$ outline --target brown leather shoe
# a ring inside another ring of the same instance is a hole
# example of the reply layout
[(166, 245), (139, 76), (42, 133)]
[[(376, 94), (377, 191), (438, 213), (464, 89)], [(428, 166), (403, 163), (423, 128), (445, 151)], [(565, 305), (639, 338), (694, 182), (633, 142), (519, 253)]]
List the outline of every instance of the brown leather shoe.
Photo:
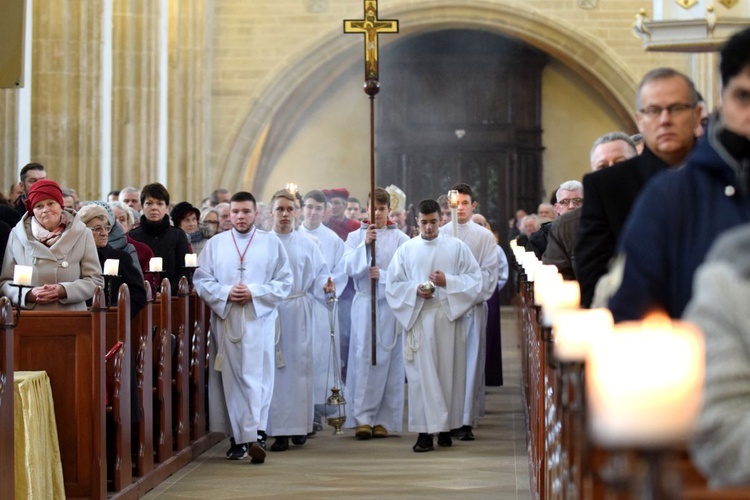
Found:
[(372, 433), (372, 437), (375, 438), (384, 438), (388, 436), (388, 430), (383, 426), (381, 425), (377, 425), (373, 427)]
[(373, 430), (371, 426), (367, 425), (361, 425), (356, 427), (355, 434), (355, 438), (362, 440), (366, 440), (371, 438), (373, 434)]

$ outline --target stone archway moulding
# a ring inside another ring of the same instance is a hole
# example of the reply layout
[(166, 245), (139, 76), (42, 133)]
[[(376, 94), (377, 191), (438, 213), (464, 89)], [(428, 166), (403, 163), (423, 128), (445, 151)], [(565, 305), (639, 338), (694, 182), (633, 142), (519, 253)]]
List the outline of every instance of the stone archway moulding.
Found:
[[(425, 4), (387, 11), (387, 17), (399, 19), (401, 28), (398, 40), (428, 32), (449, 29), (477, 29), (517, 39), (528, 44), (558, 60), (578, 75), (611, 104), (616, 115), (626, 123), (632, 123), (631, 110), (637, 83), (616, 54), (598, 39), (568, 24), (551, 18), (530, 7), (475, 2), (457, 6), (445, 1), (433, 1)], [(268, 154), (266, 141), (271, 137), (289, 137), (296, 121), (328, 84), (334, 81), (361, 58), (361, 45), (336, 32), (326, 36), (268, 77), (265, 84), (250, 100), (234, 140), (220, 155), (218, 166), (219, 185), (231, 185), (241, 178), (245, 187), (253, 186), (254, 190), (262, 189), (266, 172), (258, 164), (270, 168), (278, 154)], [(381, 45), (391, 44), (395, 37), (382, 37)]]

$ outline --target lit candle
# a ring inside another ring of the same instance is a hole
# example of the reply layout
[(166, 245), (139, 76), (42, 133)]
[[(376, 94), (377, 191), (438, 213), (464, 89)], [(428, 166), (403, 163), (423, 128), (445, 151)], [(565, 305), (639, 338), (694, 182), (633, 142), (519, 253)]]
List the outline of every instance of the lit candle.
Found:
[(558, 271), (556, 266), (552, 265), (541, 265), (536, 268), (534, 280), (534, 297), (535, 305), (544, 306), (549, 297), (554, 297), (563, 281), (563, 277)]
[(457, 230), (457, 214), (458, 198), (459, 194), (457, 190), (450, 190), (448, 193), (448, 198), (451, 209), (452, 231), (454, 237), (458, 237)]
[(105, 259), (104, 265), (103, 274), (109, 276), (118, 276), (119, 270), (119, 259)]
[(458, 200), (459, 192), (456, 190), (450, 190), (448, 193), (448, 198), (451, 208), (457, 208), (458, 204)]
[(13, 282), (19, 285), (30, 286), (31, 284), (33, 267), (29, 266), (16, 265), (14, 268), (14, 275)]
[(565, 362), (583, 362), (587, 357), (591, 343), (598, 338), (613, 333), (614, 322), (611, 312), (605, 308), (598, 309), (570, 310), (558, 311), (553, 321), (554, 350), (555, 359)]
[[(286, 184), (286, 190), (295, 196), (298, 191), (298, 187), (296, 183), (291, 182)], [(196, 267), (194, 266), (188, 266), (186, 262), (186, 267)]]
[(161, 257), (154, 257), (150, 259), (149, 266), (149, 271), (152, 272), (162, 272), (163, 260)]
[(544, 303), (542, 319), (543, 326), (552, 328), (556, 313), (563, 310), (579, 309), (580, 305), (580, 287), (577, 281), (564, 281), (557, 286), (555, 290), (551, 291), (549, 296), (544, 299)]
[(197, 253), (191, 253), (185, 255), (185, 267), (197, 267)]
[(589, 410), (591, 436), (597, 444), (607, 447), (631, 447), (650, 448), (667, 446), (689, 438), (699, 411), (705, 370), (703, 337), (694, 326), (662, 317), (662, 321), (647, 320), (641, 323), (625, 323), (615, 327), (614, 334), (597, 339), (591, 345), (586, 363), (586, 385)]

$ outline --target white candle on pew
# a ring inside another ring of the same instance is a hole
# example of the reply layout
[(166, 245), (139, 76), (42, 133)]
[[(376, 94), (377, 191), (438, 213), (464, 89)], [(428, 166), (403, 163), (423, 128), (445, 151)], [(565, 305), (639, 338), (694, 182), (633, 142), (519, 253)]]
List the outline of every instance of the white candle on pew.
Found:
[(163, 259), (160, 257), (154, 257), (150, 259), (149, 266), (149, 271), (152, 272), (162, 272)]
[(119, 259), (105, 259), (104, 265), (103, 274), (109, 276), (118, 276), (119, 270)]
[(33, 268), (30, 266), (15, 265), (14, 270), (14, 275), (13, 282), (18, 285), (31, 286)]
[(614, 325), (612, 314), (608, 309), (601, 308), (599, 309), (567, 310), (558, 311), (553, 321), (554, 351), (555, 358), (563, 362), (584, 362), (588, 354), (592, 342), (601, 337), (612, 334)]
[(542, 311), (542, 324), (546, 327), (552, 327), (556, 315), (558, 311), (575, 309), (579, 309), (580, 305), (580, 287), (577, 281), (564, 281), (558, 285), (557, 289), (550, 292), (550, 296), (545, 298), (545, 302)]
[(558, 271), (556, 266), (552, 265), (541, 265), (536, 268), (534, 282), (534, 301), (536, 306), (544, 306), (547, 297), (552, 297), (556, 292), (558, 287), (563, 281), (562, 275)]
[(597, 339), (592, 343), (586, 363), (586, 389), (589, 411), (589, 428), (592, 438), (597, 444), (607, 447), (656, 448), (678, 443), (689, 437), (698, 414), (705, 370), (703, 337), (696, 327), (683, 322), (673, 322), (664, 316), (662, 321), (647, 320), (641, 323), (628, 323), (615, 326), (614, 334)]
[(185, 267), (197, 267), (197, 254), (195, 253), (185, 254)]

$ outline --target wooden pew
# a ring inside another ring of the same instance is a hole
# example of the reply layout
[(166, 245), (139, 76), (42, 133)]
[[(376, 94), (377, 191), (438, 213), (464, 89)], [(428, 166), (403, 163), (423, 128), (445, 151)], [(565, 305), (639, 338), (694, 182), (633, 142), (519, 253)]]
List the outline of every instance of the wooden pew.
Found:
[(206, 369), (207, 337), (207, 307), (196, 293), (192, 292), (190, 296), (191, 303), (190, 312), (190, 324), (194, 325), (191, 342), (190, 377), (190, 407), (192, 439), (197, 441), (207, 434), (207, 407)]
[[(543, 377), (550, 381), (553, 374), (545, 361), (548, 354), (540, 345), (540, 339), (544, 338), (533, 303), (533, 285), (525, 282), (522, 277), (518, 302), (519, 339), (522, 350), (522, 369), (525, 405), (525, 414), (528, 427), (531, 470), (531, 487), (535, 498), (629, 499), (634, 497), (633, 486), (639, 482), (632, 479), (638, 474), (643, 474), (642, 464), (638, 465), (635, 451), (617, 454), (594, 446), (587, 440), (585, 432), (570, 415), (554, 418), (550, 411), (553, 402), (557, 407), (561, 401), (571, 401), (572, 393), (560, 394), (564, 387), (557, 381), (542, 383)], [(666, 450), (667, 466), (676, 472), (681, 484), (679, 498), (694, 500), (734, 500), (750, 498), (750, 487), (708, 489), (705, 479), (692, 463), (685, 447)], [(560, 469), (556, 446), (549, 446), (559, 439), (554, 430), (558, 421), (562, 426), (564, 449), (577, 465), (575, 475)], [(618, 458), (615, 468), (613, 458)]]
[(165, 278), (161, 283), (161, 290), (153, 304), (154, 336), (153, 340), (154, 386), (154, 424), (156, 459), (156, 463), (163, 463), (173, 456), (173, 443), (172, 384), (172, 329), (171, 322), (172, 316), (171, 289), (169, 280)]
[(0, 300), (0, 456), (2, 460), (0, 464), (0, 498), (14, 499), (14, 488), (15, 475), (14, 468), (14, 379), (12, 309), (10, 301), (3, 296)]
[(106, 363), (106, 373), (108, 404), (106, 408), (108, 416), (107, 431), (107, 470), (109, 490), (119, 491), (132, 483), (131, 433), (131, 362), (132, 350), (129, 289), (126, 284), (121, 284), (118, 293), (117, 309), (109, 309), (106, 314), (106, 348), (111, 350), (115, 346), (121, 346)]
[(97, 287), (91, 311), (22, 311), (18, 325), (14, 332), (14, 361), (16, 370), (45, 370), (50, 378), (55, 410), (66, 496), (70, 498), (106, 498), (106, 474), (105, 421), (105, 319), (104, 308), (105, 300), (103, 291)]
[(152, 472), (154, 468), (153, 393), (153, 373), (152, 312), (153, 294), (149, 281), (143, 281), (146, 289), (147, 302), (145, 306), (131, 324), (131, 337), (135, 358), (136, 379), (140, 419), (138, 423), (133, 424), (133, 436), (138, 444), (135, 458), (134, 471), (135, 476), (142, 477)]
[(189, 287), (187, 279), (183, 276), (179, 281), (177, 296), (171, 298), (172, 303), (171, 332), (175, 335), (176, 345), (173, 370), (173, 426), (175, 430), (173, 442), (175, 452), (186, 448), (190, 442), (190, 364), (190, 339), (192, 331), (190, 327), (190, 306)]

